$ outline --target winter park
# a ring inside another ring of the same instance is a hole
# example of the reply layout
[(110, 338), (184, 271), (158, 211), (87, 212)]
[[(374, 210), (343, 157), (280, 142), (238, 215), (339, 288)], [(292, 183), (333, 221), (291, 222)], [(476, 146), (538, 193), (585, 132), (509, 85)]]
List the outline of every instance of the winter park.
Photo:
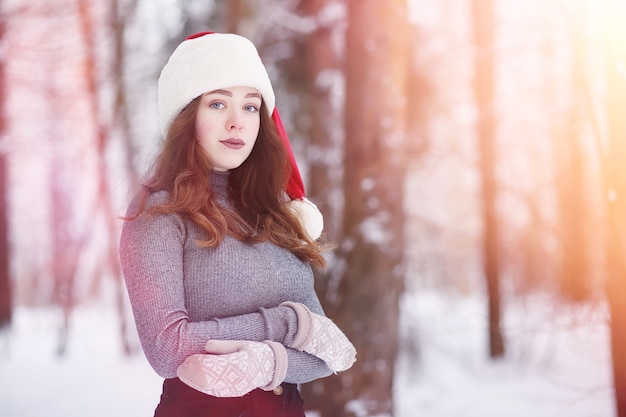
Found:
[[(259, 406), (301, 407), (308, 417), (626, 417), (626, 166), (626, 27), (626, 3), (619, 0), (274, 0), (46, 0), (6, 0), (0, 3), (0, 338), (0, 417), (155, 416), (213, 415), (278, 416)], [(180, 415), (160, 404), (162, 391), (180, 393)], [(220, 414), (217, 407), (230, 401), (247, 410)], [(306, 200), (308, 212), (281, 207)], [(146, 216), (130, 216), (129, 206), (145, 210)], [(234, 383), (221, 363), (239, 372)], [(203, 414), (185, 407), (198, 399)]]

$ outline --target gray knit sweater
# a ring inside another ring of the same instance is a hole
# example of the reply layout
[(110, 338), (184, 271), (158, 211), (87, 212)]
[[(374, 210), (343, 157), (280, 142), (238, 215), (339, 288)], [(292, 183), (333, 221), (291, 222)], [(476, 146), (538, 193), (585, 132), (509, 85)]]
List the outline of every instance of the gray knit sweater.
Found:
[[(297, 319), (291, 307), (278, 305), (285, 301), (302, 302), (318, 315), (323, 312), (313, 286), (313, 276), (310, 266), (296, 257), (289, 251), (269, 243), (246, 244), (227, 236), (217, 248), (201, 248), (194, 241), (198, 239), (206, 239), (206, 234), (182, 216), (172, 215), (142, 215), (137, 220), (124, 221), (120, 244), (120, 259), (142, 347), (150, 364), (159, 375), (165, 378), (176, 378), (176, 369), (190, 354), (203, 353), (205, 344), (209, 339), (262, 341), (268, 339), (287, 344), (293, 341), (297, 328)], [(303, 352), (287, 349), (289, 363), (285, 382), (302, 383), (330, 375), (331, 371), (322, 360)], [(228, 173), (213, 173), (211, 183), (219, 204), (230, 205), (227, 195)], [(165, 192), (156, 192), (149, 197), (148, 206), (165, 202), (170, 196)], [(133, 213), (137, 206), (134, 201), (128, 212)]]

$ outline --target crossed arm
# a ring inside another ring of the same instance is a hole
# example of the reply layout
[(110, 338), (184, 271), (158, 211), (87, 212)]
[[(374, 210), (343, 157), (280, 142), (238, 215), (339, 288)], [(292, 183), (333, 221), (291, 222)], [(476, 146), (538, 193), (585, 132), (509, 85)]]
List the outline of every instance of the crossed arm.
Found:
[[(158, 374), (165, 378), (176, 377), (179, 366), (193, 355), (206, 354), (205, 346), (209, 340), (233, 340), (253, 342), (272, 341), (284, 346), (286, 362), (285, 382), (303, 383), (329, 375), (333, 370), (324, 359), (303, 349), (301, 340), (303, 333), (302, 317), (314, 315), (324, 317), (318, 299), (314, 294), (294, 305), (283, 304), (225, 317), (216, 317), (206, 320), (194, 320), (187, 311), (184, 280), (183, 247), (187, 232), (185, 223), (178, 216), (170, 215), (139, 219), (125, 223), (121, 237), (120, 256), (135, 319), (142, 346), (149, 362)], [(302, 306), (299, 314), (295, 306)]]

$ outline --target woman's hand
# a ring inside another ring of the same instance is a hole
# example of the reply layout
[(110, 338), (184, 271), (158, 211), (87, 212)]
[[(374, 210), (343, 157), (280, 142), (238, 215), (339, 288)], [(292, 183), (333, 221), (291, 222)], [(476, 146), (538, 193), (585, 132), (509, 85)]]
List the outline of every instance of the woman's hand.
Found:
[(285, 347), (279, 343), (270, 341), (261, 342), (212, 340), (206, 343), (206, 354), (195, 354), (186, 359), (177, 369), (177, 376), (187, 385), (206, 394), (218, 397), (240, 397), (257, 388), (269, 391), (275, 388), (284, 380), (287, 368), (287, 358)]
[(325, 361), (328, 367), (335, 373), (349, 369), (356, 360), (356, 350), (352, 344), (345, 335), (329, 318), (312, 312), (303, 304), (288, 301), (281, 304), (291, 307), (295, 311), (298, 318), (298, 330), (293, 343), (286, 345), (291, 348), (309, 353)]

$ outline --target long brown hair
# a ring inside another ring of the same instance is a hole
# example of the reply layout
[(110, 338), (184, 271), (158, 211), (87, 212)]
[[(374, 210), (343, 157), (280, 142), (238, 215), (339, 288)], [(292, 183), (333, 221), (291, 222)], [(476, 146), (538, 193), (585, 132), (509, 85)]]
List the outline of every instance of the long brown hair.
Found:
[[(300, 259), (320, 268), (324, 267), (326, 263), (321, 253), (322, 247), (308, 237), (299, 221), (285, 204), (287, 198), (285, 190), (290, 171), (287, 154), (275, 125), (262, 102), (260, 110), (260, 127), (258, 136), (250, 156), (238, 167), (230, 171), (228, 188), (235, 210), (231, 210), (218, 206), (210, 186), (209, 178), (213, 173), (210, 161), (196, 139), (195, 120), (200, 98), (196, 98), (181, 111), (171, 124), (161, 151), (155, 161), (142, 190), (141, 202), (138, 212), (128, 219), (133, 219), (144, 213), (155, 215), (176, 213), (187, 218), (207, 233), (208, 239), (196, 242), (204, 247), (217, 247), (227, 234), (248, 244), (268, 241), (291, 251)], [(170, 193), (170, 199), (165, 203), (146, 208), (147, 199), (151, 193), (164, 190)]]

